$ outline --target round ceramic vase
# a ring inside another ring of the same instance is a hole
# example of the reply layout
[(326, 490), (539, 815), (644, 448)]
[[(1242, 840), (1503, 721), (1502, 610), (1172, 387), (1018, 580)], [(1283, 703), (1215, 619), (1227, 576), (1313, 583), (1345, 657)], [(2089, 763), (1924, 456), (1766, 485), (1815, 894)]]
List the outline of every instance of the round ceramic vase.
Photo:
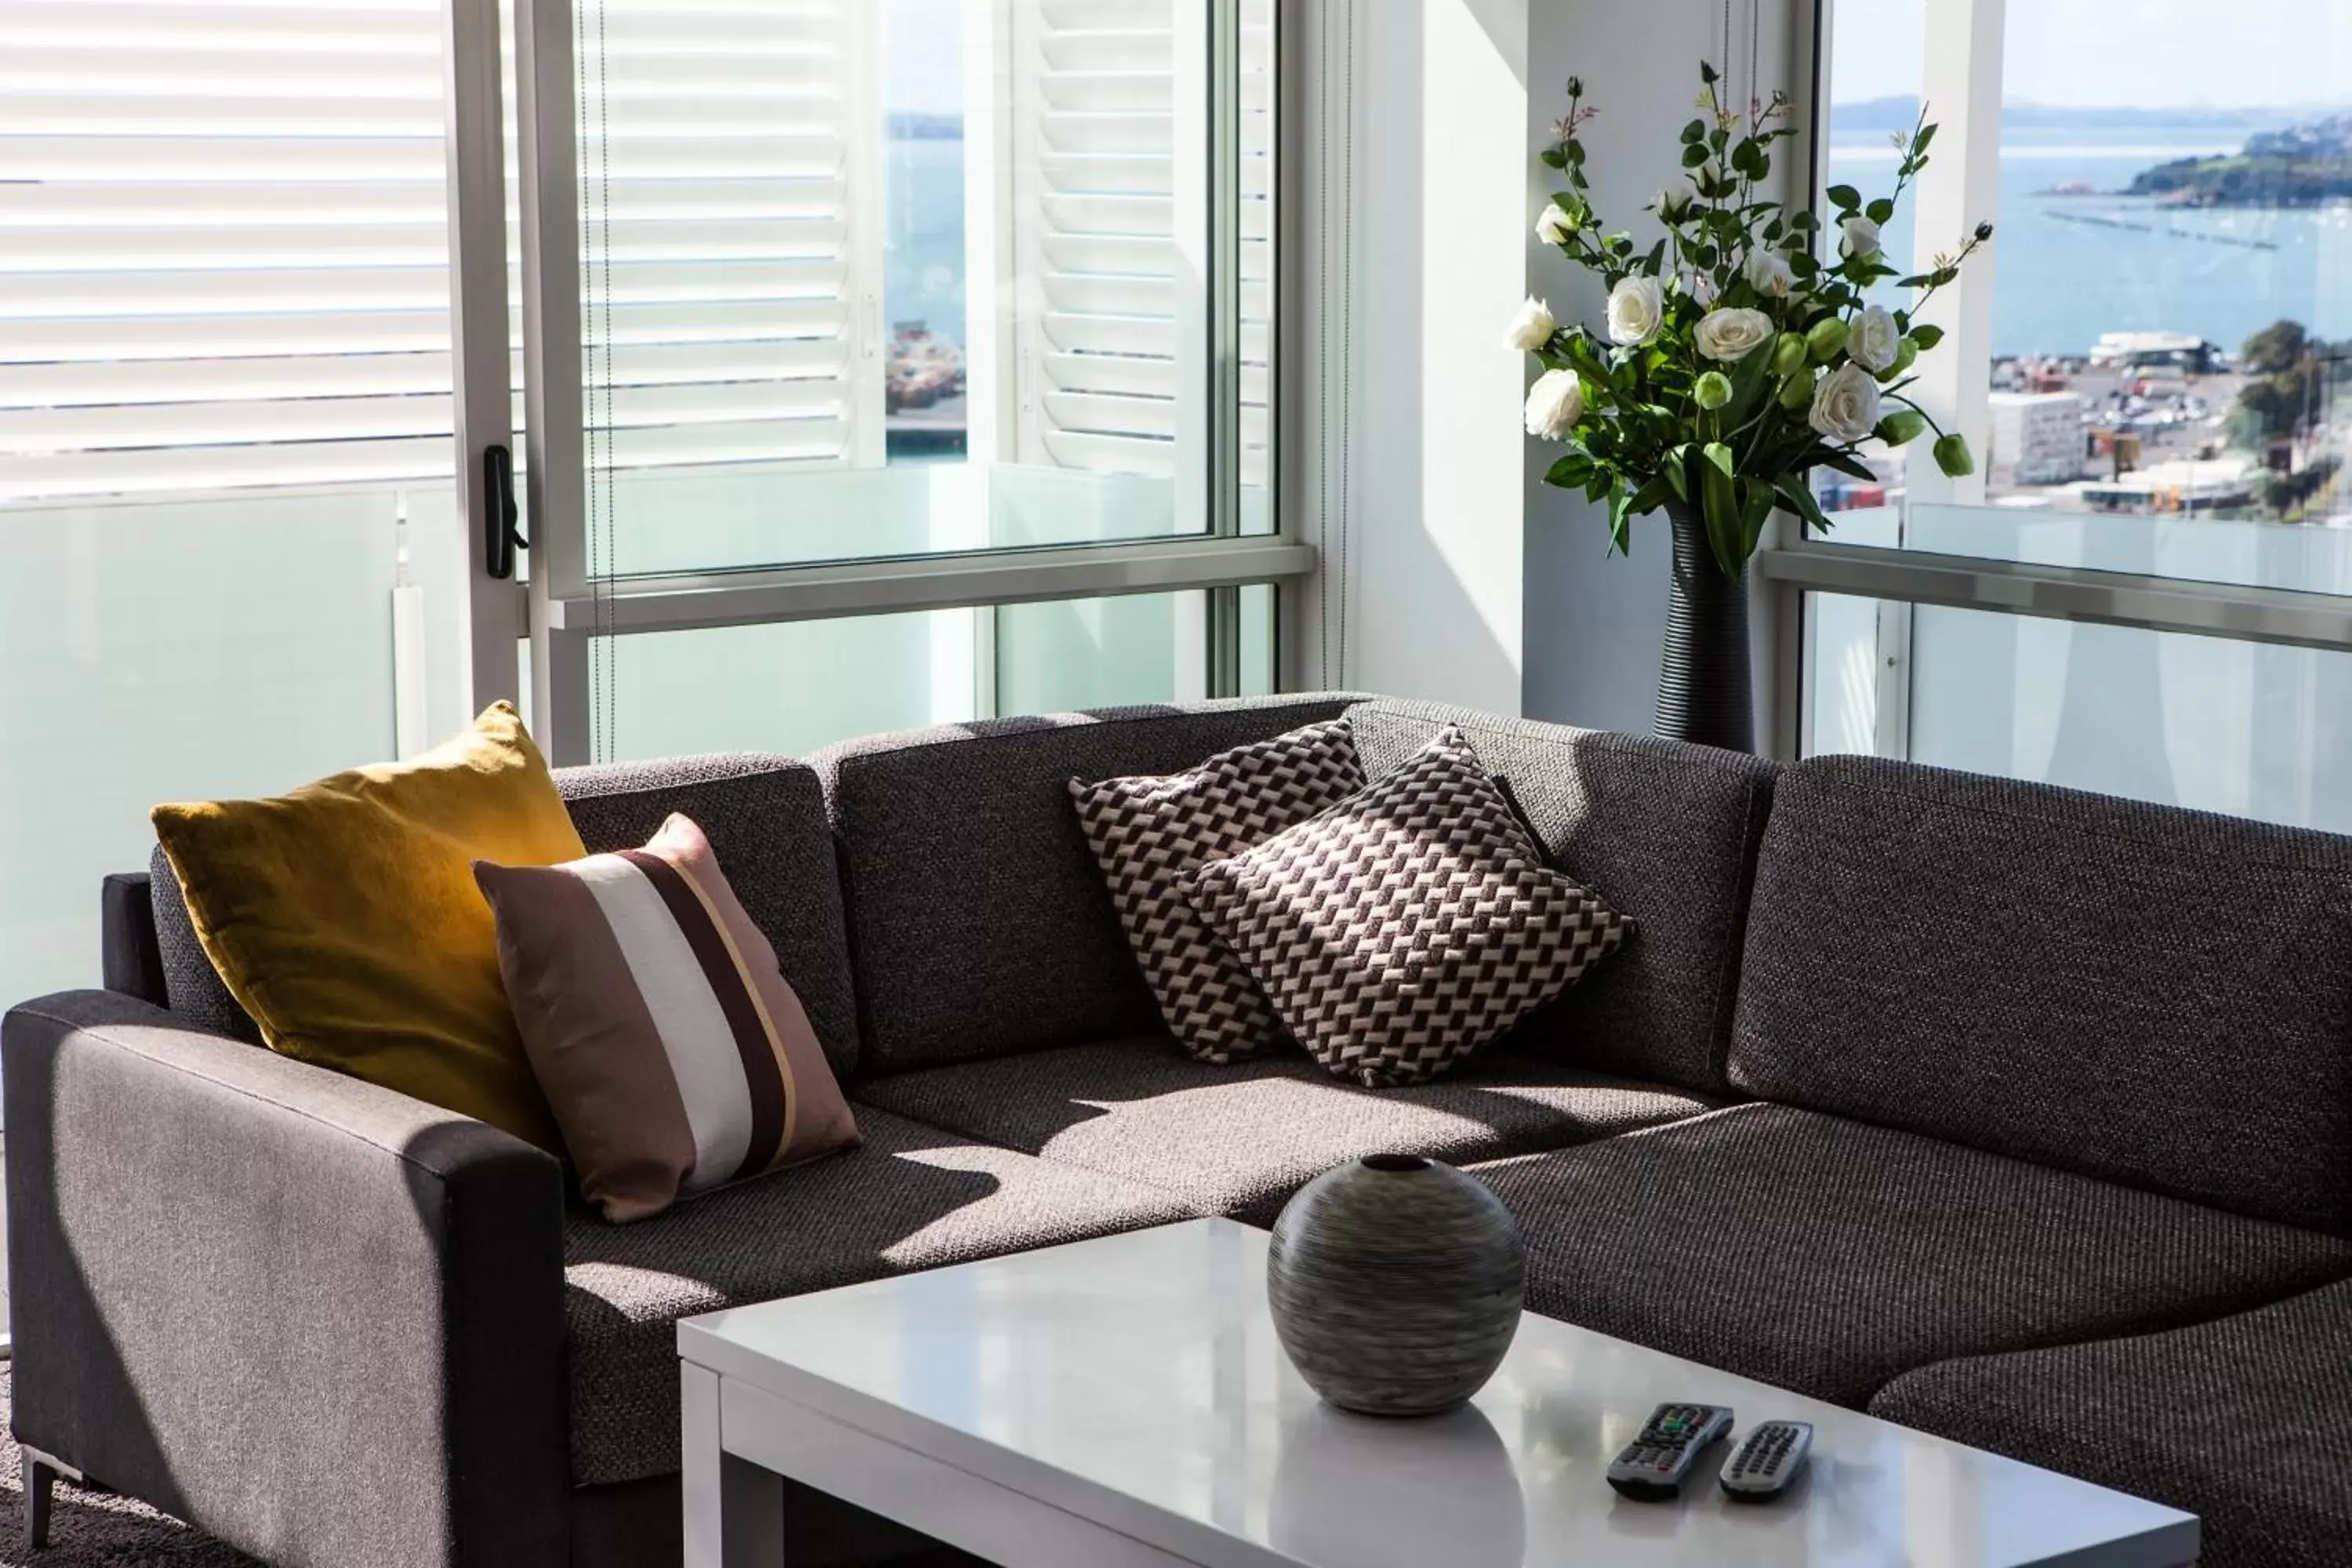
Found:
[(1457, 1407), (1482, 1387), (1501, 1362), (1515, 1335), (1525, 1296), (1525, 1253), (1516, 1223), (1487, 1186), (1448, 1165), (1415, 1156), (1370, 1154), (1328, 1172), (1304, 1186), (1284, 1208), (1274, 1228), (1268, 1263), (1268, 1294), (1278, 1339), (1307, 1384), (1342, 1409), (1374, 1415), (1423, 1415)]

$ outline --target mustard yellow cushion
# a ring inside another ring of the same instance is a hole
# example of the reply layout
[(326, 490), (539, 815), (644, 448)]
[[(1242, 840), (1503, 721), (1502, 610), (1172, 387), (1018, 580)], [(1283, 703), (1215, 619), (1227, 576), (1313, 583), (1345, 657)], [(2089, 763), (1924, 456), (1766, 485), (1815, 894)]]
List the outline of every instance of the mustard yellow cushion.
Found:
[(531, 1073), (502, 984), (494, 916), (474, 879), (474, 862), (550, 867), (586, 854), (544, 761), (509, 703), (488, 708), (467, 731), (408, 763), (362, 767), (268, 799), (157, 805), (151, 820), (183, 889), (195, 931), (230, 992), (257, 1023), (269, 1047), (476, 1118), (551, 1150), (561, 1146), (550, 1112)]

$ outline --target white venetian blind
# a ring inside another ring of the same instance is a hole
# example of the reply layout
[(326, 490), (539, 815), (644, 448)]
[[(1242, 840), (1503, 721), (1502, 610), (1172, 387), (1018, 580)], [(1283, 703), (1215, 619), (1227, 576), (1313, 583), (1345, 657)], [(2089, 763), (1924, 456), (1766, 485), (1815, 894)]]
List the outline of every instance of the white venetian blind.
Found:
[[(1178, 92), (1205, 90), (1205, 83), (1179, 82), (1177, 25), (1201, 26), (1201, 0), (1020, 0), (1014, 34), (1015, 146), (1024, 152), (1024, 195), (1013, 214), (1023, 266), (1034, 279), (1038, 308), (1024, 325), (1021, 447), (1024, 459), (1092, 470), (1168, 478), (1175, 472), (1180, 352), (1201, 352), (1180, 343), (1180, 256), (1176, 234)], [(1244, 0), (1243, 48), (1243, 315), (1244, 483), (1264, 483), (1271, 268), (1271, 0)]]
[(0, 501), (448, 477), (451, 377), (437, 0), (0, 0)]
[(589, 0), (579, 7), (583, 283), (591, 466), (619, 470), (740, 463), (877, 464), (884, 460), (881, 244), (885, 187), (872, 0)]

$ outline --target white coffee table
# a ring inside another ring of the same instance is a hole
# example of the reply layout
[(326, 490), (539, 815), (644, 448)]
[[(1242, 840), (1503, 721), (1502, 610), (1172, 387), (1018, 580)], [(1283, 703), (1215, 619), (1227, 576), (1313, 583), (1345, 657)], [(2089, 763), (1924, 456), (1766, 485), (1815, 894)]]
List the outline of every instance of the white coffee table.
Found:
[[(1278, 1349), (1264, 1299), (1265, 1234), (1230, 1221), (1192, 1222), (695, 1318), (680, 1323), (688, 1568), (773, 1568), (782, 1559), (782, 1478), (788, 1476), (1011, 1568), (1581, 1568), (1802, 1564), (1811, 1568), (2182, 1568), (2200, 1552), (2195, 1517), (1530, 1314), (1501, 1371), (1468, 1409), (1421, 1421), (1351, 1417), (1318, 1402)], [(1807, 1420), (1817, 1427), (1811, 1472), (1787, 1498), (1763, 1507), (1730, 1504), (1713, 1484), (1721, 1445), (1679, 1502), (1644, 1505), (1618, 1499), (1601, 1471), (1654, 1405), (1670, 1399), (1731, 1405), (1744, 1428), (1772, 1416)]]

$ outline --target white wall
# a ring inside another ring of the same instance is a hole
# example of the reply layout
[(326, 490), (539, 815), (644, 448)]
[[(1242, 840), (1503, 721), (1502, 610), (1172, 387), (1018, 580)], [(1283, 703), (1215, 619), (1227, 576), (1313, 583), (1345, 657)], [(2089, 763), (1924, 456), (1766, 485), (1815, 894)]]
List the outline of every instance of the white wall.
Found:
[(1524, 539), (1519, 365), (1500, 337), (1523, 289), (1528, 0), (1358, 0), (1353, 471), (1348, 660), (1332, 682), (1517, 713), (1521, 695)]
[[(1559, 320), (1599, 322), (1604, 294), (1597, 283), (1532, 237), (1531, 216), (1555, 186), (1533, 160), (1564, 106), (1564, 80), (1578, 74), (1599, 114), (1585, 129), (1595, 205), (1611, 226), (1655, 235), (1643, 206), (1677, 166), (1679, 128), (1693, 117), (1699, 60), (1722, 55), (1722, 0), (1554, 0), (1533, 7), (1528, 49), (1528, 92), (1521, 152), (1523, 222), (1519, 243), (1529, 290), (1548, 298)], [(1663, 515), (1635, 521), (1631, 561), (1608, 556), (1605, 510), (1540, 482), (1553, 455), (1531, 441), (1522, 445), (1525, 526), (1525, 710), (1531, 715), (1602, 728), (1647, 731), (1651, 721), (1666, 606), (1669, 547)], [(1762, 0), (1754, 12), (1759, 92), (1783, 86), (1803, 103), (1809, 84), (1793, 79), (1790, 63), (1801, 0)], [(1749, 5), (1734, 5), (1732, 82), (1743, 100), (1748, 89)], [(1802, 190), (1803, 171), (1797, 168), (1792, 190)]]

